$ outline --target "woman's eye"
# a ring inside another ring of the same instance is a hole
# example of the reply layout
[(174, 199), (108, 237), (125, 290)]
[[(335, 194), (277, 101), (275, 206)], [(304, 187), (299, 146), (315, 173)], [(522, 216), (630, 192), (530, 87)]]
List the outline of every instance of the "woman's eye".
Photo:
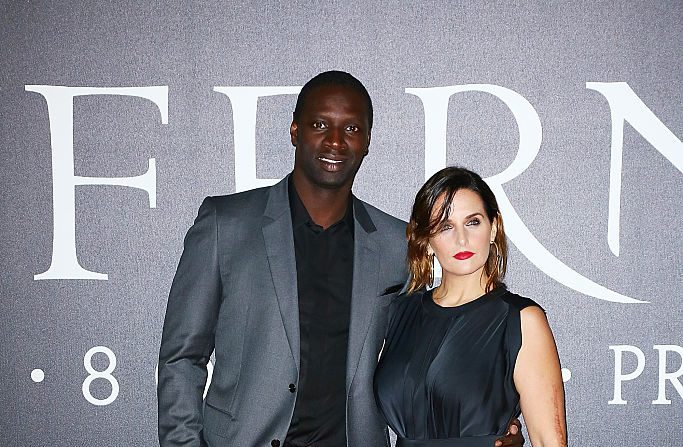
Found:
[(475, 219), (468, 221), (466, 225), (471, 226), (475, 226), (480, 224), (480, 220), (475, 218)]
[(446, 224), (441, 226), (440, 231), (446, 231), (451, 229), (453, 227), (450, 225)]

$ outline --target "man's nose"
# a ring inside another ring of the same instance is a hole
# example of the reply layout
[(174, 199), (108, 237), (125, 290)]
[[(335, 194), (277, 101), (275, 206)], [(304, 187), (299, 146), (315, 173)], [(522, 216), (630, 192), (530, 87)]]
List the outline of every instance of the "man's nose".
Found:
[(328, 146), (336, 148), (340, 148), (344, 147), (344, 138), (343, 129), (335, 127), (330, 127), (326, 135), (325, 141)]

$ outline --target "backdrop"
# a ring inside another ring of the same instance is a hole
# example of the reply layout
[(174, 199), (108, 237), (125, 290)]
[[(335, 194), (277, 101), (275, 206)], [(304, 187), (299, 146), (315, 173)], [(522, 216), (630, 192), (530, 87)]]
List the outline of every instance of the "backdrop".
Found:
[(2, 317), (0, 423), (3, 446), (152, 446), (156, 444), (155, 370), (166, 298), (186, 233), (203, 197), (263, 186), (289, 173), (294, 161), (288, 131), (298, 87), (319, 72), (333, 68), (351, 72), (366, 84), (376, 107), (371, 150), (356, 180), (354, 194), (405, 220), (416, 192), (427, 176), (446, 165), (461, 164), (486, 176), (501, 203), (512, 247), (508, 285), (544, 305), (557, 339), (565, 381), (570, 443), (582, 446), (625, 445), (680, 446), (683, 414), (683, 319), (680, 302), (683, 283), (681, 224), (683, 173), (683, 3), (677, 1), (625, 2), (564, 1), (462, 2), (431, 0), (412, 3), (394, 1), (192, 2), (0, 1), (0, 145), (2, 164), (0, 311)]

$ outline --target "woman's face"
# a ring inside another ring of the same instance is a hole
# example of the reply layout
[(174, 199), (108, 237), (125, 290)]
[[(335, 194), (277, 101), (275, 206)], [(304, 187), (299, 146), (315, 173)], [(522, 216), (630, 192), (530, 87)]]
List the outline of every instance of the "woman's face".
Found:
[[(438, 227), (436, 235), (429, 240), (429, 245), (441, 265), (444, 279), (449, 276), (460, 276), (476, 275), (480, 277), (489, 255), (490, 245), (496, 234), (495, 227), (486, 215), (483, 201), (477, 193), (468, 189), (461, 189), (453, 196), (448, 219)], [(440, 208), (443, 200), (443, 195), (435, 204), (433, 211), (437, 212)]]

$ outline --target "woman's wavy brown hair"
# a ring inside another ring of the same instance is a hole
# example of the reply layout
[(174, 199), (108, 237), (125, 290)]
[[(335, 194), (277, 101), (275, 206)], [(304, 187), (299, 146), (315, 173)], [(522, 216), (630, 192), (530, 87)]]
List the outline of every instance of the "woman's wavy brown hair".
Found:
[[(428, 245), (430, 238), (436, 235), (442, 223), (449, 218), (450, 205), (455, 194), (462, 189), (470, 190), (478, 194), (482, 200), (487, 217), (497, 227), (496, 235), (483, 271), (487, 278), (485, 287), (486, 293), (502, 283), (506, 270), (508, 249), (501, 215), (495, 196), (487, 184), (478, 174), (461, 167), (447, 167), (434, 174), (421, 188), (417, 193), (406, 232), (408, 242), (407, 259), (410, 275), (407, 292), (411, 293), (419, 289), (433, 284), (433, 255), (428, 255)], [(438, 209), (434, 208), (443, 196)]]

